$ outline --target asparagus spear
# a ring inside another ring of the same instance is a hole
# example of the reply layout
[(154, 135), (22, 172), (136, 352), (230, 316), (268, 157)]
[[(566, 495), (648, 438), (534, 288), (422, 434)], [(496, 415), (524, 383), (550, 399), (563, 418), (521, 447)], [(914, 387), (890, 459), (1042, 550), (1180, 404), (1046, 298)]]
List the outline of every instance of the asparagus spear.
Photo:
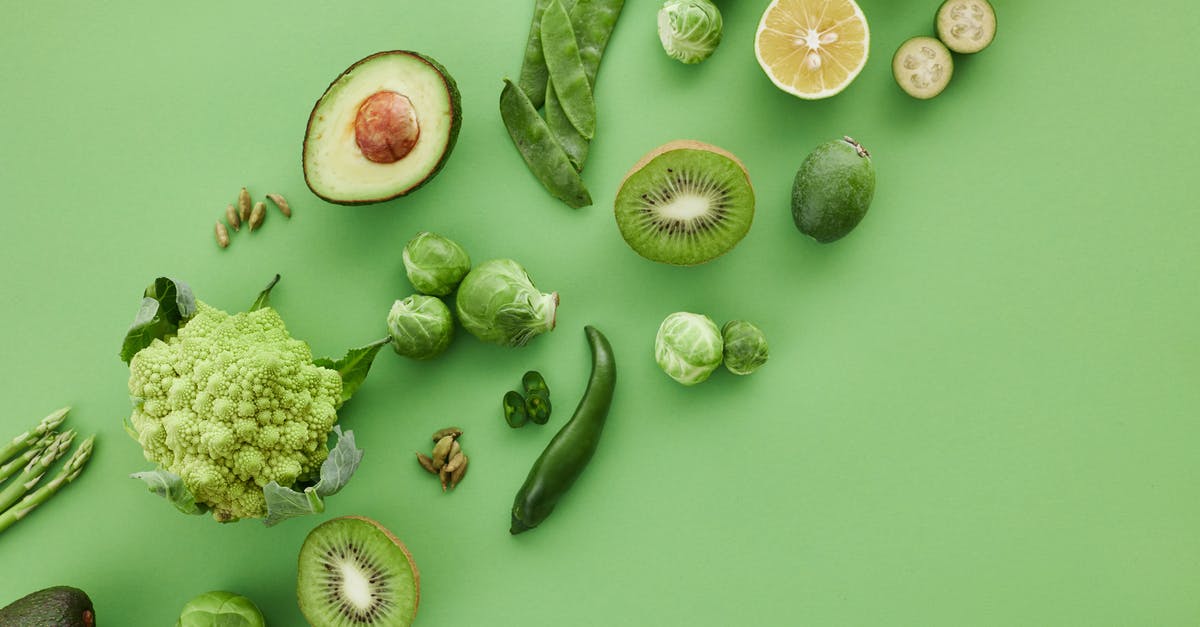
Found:
[(43, 436), (27, 450), (10, 461), (0, 466), (0, 485), (2, 485), (7, 479), (15, 474), (41, 453), (54, 439), (58, 434), (55, 432), (50, 432)]
[(4, 511), (24, 496), (28, 492), (33, 489), (52, 464), (68, 450), (76, 434), (72, 429), (60, 434), (36, 457), (27, 464), (21, 474), (0, 492), (0, 512)]
[(85, 440), (74, 452), (54, 478), (33, 492), (27, 495), (13, 507), (7, 509), (0, 513), (0, 533), (26, 516), (35, 508), (43, 503), (56, 493), (63, 485), (72, 481), (79, 476), (92, 453), (95, 436), (93, 435)]
[(5, 463), (22, 452), (26, 448), (36, 443), (45, 435), (56, 429), (63, 423), (70, 408), (64, 407), (45, 417), (36, 427), (17, 436), (9, 443), (0, 448), (0, 464)]

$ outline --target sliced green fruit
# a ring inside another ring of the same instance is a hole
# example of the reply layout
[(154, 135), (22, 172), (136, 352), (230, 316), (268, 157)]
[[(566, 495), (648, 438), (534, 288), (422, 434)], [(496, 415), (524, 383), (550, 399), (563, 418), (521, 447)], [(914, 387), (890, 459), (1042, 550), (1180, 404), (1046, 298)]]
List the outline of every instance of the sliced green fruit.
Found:
[(893, 58), (892, 64), (894, 77), (898, 85), (909, 95), (919, 99), (930, 99), (941, 93), (948, 84), (953, 74), (953, 61), (949, 51), (939, 40), (931, 37), (919, 36), (905, 41), (898, 49)]
[(845, 236), (858, 225), (869, 209), (875, 190), (875, 171), (868, 151), (850, 137), (845, 137), (819, 145), (808, 155), (797, 172), (793, 187), (792, 210), (794, 222), (800, 231), (822, 243), (832, 242)]
[(716, 258), (734, 247), (748, 232), (754, 217), (755, 195), (748, 174), (741, 162), (729, 152), (705, 143), (679, 139), (659, 147), (648, 154), (630, 170), (616, 195), (615, 216), (622, 236), (634, 251), (648, 259), (675, 265), (695, 265)]
[(461, 125), (461, 102), (456, 83), (443, 66), (427, 56), (412, 51), (389, 51), (375, 54), (357, 62), (335, 79), (317, 102), (310, 115), (304, 141), (302, 161), (306, 183), (316, 195), (330, 202), (349, 205), (381, 202), (410, 193), (432, 179), (444, 166), (454, 147)]
[(946, 0), (938, 10), (935, 23), (938, 37), (950, 51), (963, 54), (977, 53), (990, 45), (996, 33), (997, 23), (994, 9), (987, 0)]
[(297, 591), (300, 609), (312, 627), (409, 627), (415, 619), (420, 597), (419, 572), (406, 546), (381, 524), (365, 517), (348, 516), (329, 520), (312, 530), (303, 543), (299, 558)]

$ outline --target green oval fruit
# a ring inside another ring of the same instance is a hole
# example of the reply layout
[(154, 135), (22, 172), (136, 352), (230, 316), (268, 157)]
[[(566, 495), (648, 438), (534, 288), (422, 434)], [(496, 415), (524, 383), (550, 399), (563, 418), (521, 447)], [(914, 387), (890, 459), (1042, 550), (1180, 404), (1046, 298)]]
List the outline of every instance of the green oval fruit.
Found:
[(314, 194), (329, 202), (346, 205), (377, 203), (410, 193), (427, 183), (442, 169), (454, 148), (461, 125), (461, 99), (456, 83), (444, 67), (431, 58), (416, 52), (398, 50), (377, 53), (357, 62), (335, 79), (314, 106), (306, 128), (302, 159), (305, 181)]
[(868, 210), (875, 191), (875, 171), (868, 151), (849, 136), (819, 145), (807, 156), (797, 172), (793, 188), (792, 211), (794, 222), (800, 231), (822, 243), (832, 242), (845, 236), (858, 225)]

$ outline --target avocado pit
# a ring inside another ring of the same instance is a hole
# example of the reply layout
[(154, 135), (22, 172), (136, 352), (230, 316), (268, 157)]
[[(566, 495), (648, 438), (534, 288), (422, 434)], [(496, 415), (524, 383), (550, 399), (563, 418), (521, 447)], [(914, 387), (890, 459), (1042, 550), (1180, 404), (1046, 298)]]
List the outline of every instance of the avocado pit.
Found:
[(395, 91), (384, 90), (375, 93), (363, 101), (359, 107), (355, 121), (355, 141), (363, 156), (374, 163), (388, 164), (401, 160), (411, 152), (419, 139), (420, 128), (415, 109), (409, 98)]

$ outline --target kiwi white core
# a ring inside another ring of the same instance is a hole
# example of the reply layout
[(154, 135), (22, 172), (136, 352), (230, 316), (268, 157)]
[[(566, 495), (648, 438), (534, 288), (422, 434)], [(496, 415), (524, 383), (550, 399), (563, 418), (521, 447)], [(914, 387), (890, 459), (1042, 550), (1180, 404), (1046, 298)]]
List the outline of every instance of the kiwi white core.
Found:
[(370, 583), (362, 571), (357, 568), (353, 562), (343, 561), (337, 565), (342, 574), (342, 592), (345, 598), (360, 611), (365, 611), (372, 606), (372, 593)]

